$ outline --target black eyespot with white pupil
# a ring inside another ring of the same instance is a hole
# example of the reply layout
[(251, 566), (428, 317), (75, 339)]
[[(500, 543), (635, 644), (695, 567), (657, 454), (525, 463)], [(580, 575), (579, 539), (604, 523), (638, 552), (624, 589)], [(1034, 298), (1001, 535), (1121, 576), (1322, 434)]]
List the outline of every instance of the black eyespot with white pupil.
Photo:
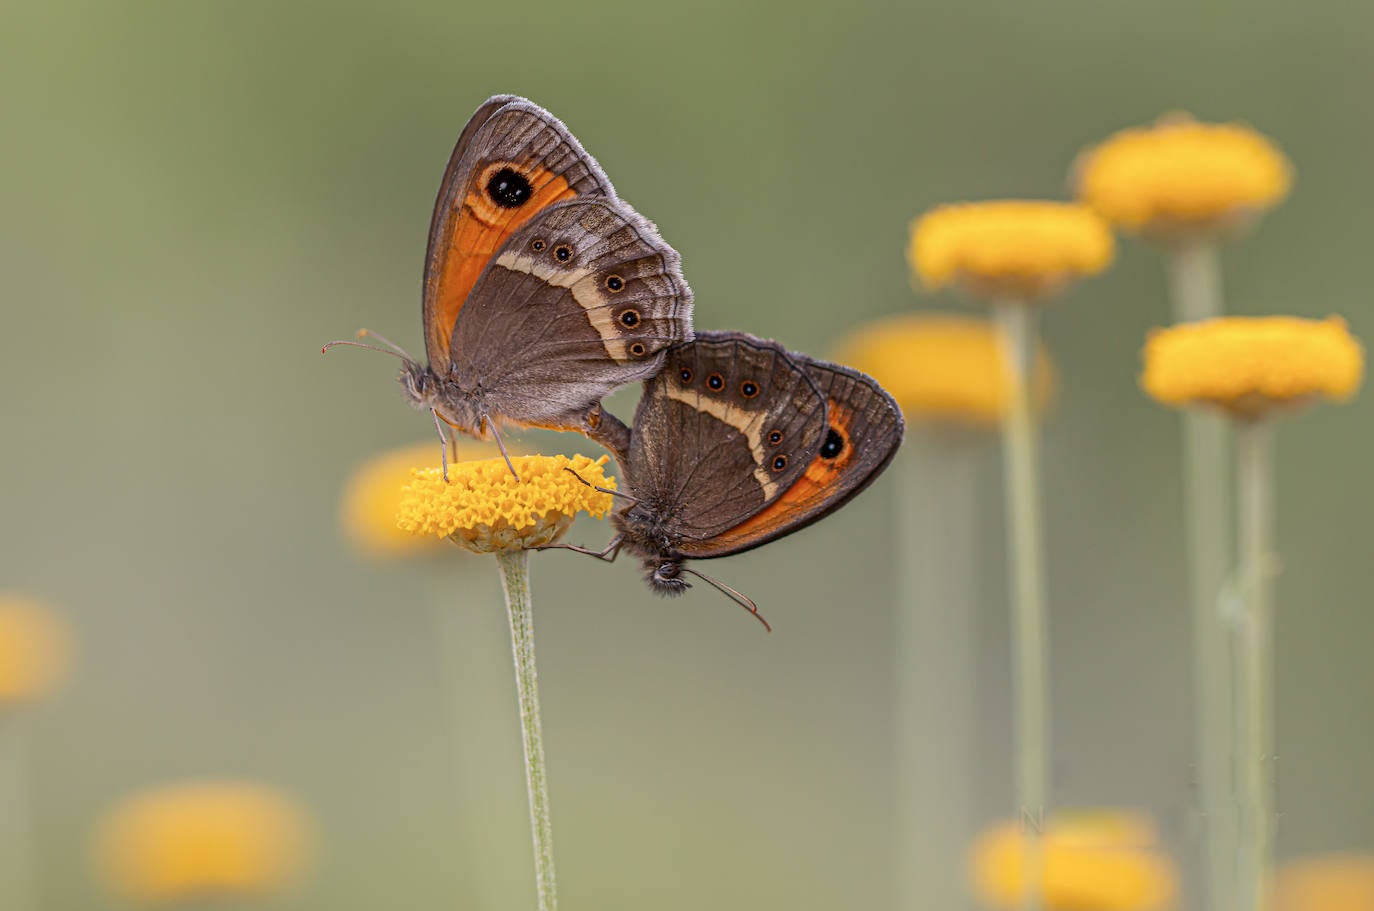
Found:
[(513, 209), (522, 205), (532, 196), (532, 186), (526, 177), (510, 167), (502, 167), (491, 176), (486, 187), (487, 194), (495, 204), (503, 208)]
[(820, 449), (820, 456), (825, 459), (833, 459), (839, 456), (844, 450), (845, 446), (845, 442), (842, 436), (832, 426), (829, 430), (826, 438)]
[(783, 434), (778, 430), (773, 430), (768, 435), (769, 444), (776, 445), (780, 444), (783, 438)]
[(618, 275), (613, 274), (608, 276), (605, 282), (606, 288), (612, 292), (618, 292), (624, 289), (625, 283), (623, 279)]
[(744, 398), (752, 398), (758, 395), (760, 390), (757, 384), (751, 381), (746, 381), (741, 384), (741, 393)]
[(633, 309), (629, 309), (622, 312), (619, 317), (620, 323), (628, 328), (632, 328), (636, 326), (640, 323), (640, 317), (637, 311)]
[(545, 249), (547, 245), (545, 241), (541, 239), (535, 239), (531, 244), (531, 248), (536, 252), (541, 252)]
[(708, 378), (707, 382), (708, 388), (714, 391), (719, 391), (724, 388), (724, 378), (719, 374), (711, 374)]
[(561, 244), (554, 249), (554, 255), (557, 260), (561, 262), (566, 262), (572, 257), (572, 248), (565, 244)]
[(694, 375), (691, 369), (684, 367), (679, 372), (679, 376), (682, 383), (687, 384), (691, 383)]
[(771, 463), (774, 471), (781, 471), (785, 469), (788, 463), (788, 459), (786, 455), (778, 454), (780, 455), (775, 456)]

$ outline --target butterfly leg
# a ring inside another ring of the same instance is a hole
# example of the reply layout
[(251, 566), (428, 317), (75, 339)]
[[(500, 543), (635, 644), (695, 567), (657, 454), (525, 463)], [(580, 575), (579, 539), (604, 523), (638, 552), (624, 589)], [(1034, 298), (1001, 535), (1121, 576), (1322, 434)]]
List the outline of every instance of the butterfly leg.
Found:
[(535, 548), (536, 550), (565, 549), (581, 554), (594, 557), (609, 563), (615, 561), (623, 544), (623, 535), (618, 535), (610, 541), (605, 549), (598, 551), (573, 545), (563, 544), (553, 544)]
[[(446, 431), (444, 426), (439, 417), (436, 409), (431, 409), (432, 416), (441, 442), (441, 454), (442, 476), (446, 484), (449, 480), (447, 471), (448, 465), (448, 456), (450, 444), (450, 438)], [(454, 456), (456, 462), (456, 438), (452, 442), (454, 449)]]
[(632, 496), (616, 490), (592, 484), (580, 475), (570, 467), (565, 466), (564, 470), (570, 473), (582, 484), (598, 492), (638, 503), (638, 498)]

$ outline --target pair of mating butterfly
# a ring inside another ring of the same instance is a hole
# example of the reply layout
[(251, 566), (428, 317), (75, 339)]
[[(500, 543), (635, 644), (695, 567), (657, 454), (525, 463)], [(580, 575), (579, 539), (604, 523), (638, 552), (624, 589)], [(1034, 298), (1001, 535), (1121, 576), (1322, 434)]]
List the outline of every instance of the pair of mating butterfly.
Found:
[[(791, 533), (836, 510), (871, 482), (893, 457), (903, 433), (902, 415), (890, 396), (865, 374), (813, 359), (742, 333), (693, 333), (691, 292), (681, 273), (679, 256), (647, 221), (618, 197), (602, 170), (558, 119), (526, 99), (496, 95), (481, 106), (466, 125), (448, 162), (432, 218), (424, 274), (423, 312), (427, 367), (404, 354), (401, 384), (412, 403), (431, 411), (442, 440), (447, 425), (469, 435), (500, 440), (499, 423), (577, 431), (611, 450), (623, 472), (623, 505), (611, 516), (617, 535), (602, 553), (574, 548), (612, 561), (622, 547), (642, 558), (651, 588), (667, 595), (685, 590), (684, 571), (711, 582), (758, 616), (754, 603), (727, 586), (682, 566), (686, 559), (733, 555)], [(645, 388), (631, 429), (601, 407), (601, 400), (616, 387), (642, 380)]]

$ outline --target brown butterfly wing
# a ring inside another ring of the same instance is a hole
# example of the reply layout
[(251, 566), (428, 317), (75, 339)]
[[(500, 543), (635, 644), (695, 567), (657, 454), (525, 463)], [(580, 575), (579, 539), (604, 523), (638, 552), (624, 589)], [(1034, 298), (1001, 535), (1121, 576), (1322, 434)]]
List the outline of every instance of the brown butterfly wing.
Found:
[(735, 526), (718, 534), (692, 556), (717, 557), (744, 551), (797, 531), (837, 510), (873, 482), (892, 460), (905, 434), (902, 413), (893, 398), (870, 377), (848, 368), (789, 352), (789, 356), (800, 362), (826, 403), (827, 424), (824, 439), (804, 471), (782, 495)]
[(778, 344), (738, 333), (699, 333), (694, 343), (670, 349), (661, 374), (647, 382), (636, 416), (625, 474), (633, 495), (643, 501), (673, 538), (682, 538), (677, 548), (686, 557), (709, 551), (714, 537), (746, 521), (784, 493), (803, 473), (825, 435), (825, 403), (802, 368)]
[(512, 96), (495, 96), (482, 105), (465, 126), (447, 166), (433, 212), (425, 263), (423, 305), (426, 347), (430, 366), (443, 375), (453, 360), (450, 347), (457, 318), (484, 268), (503, 243), (529, 219), (559, 201), (581, 197), (614, 197), (614, 190), (601, 168), (556, 117), (528, 100)]
[(492, 415), (518, 424), (554, 427), (577, 427), (586, 411), (616, 387), (658, 374), (667, 347), (691, 339), (692, 294), (682, 276), (679, 256), (658, 234), (656, 228), (620, 199), (600, 198), (560, 202), (533, 217), (508, 239), (479, 279), (454, 328), (452, 347), (465, 353), (450, 374), (462, 388), (482, 389)]

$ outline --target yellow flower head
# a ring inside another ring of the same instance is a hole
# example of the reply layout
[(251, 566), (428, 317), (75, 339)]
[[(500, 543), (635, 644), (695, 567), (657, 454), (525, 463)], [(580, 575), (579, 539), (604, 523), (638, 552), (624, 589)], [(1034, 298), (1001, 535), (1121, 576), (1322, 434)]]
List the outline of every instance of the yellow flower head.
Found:
[(1220, 407), (1239, 417), (1258, 417), (1277, 407), (1299, 405), (1318, 395), (1342, 401), (1353, 396), (1362, 381), (1363, 349), (1338, 316), (1322, 321), (1288, 317), (1228, 317), (1178, 325), (1150, 333), (1144, 351), (1143, 389), (1158, 401), (1172, 405), (1205, 404)]
[(256, 896), (277, 891), (303, 870), (310, 850), (311, 832), (304, 813), (292, 802), (270, 790), (244, 782), (194, 782), (161, 788), (129, 798), (105, 820), (98, 835), (97, 852), (101, 868), (112, 888), (127, 897), (153, 903)]
[(0, 592), (0, 707), (36, 700), (50, 691), (60, 682), (66, 671), (69, 652), (69, 639), (67, 627), (58, 616), (38, 602), (22, 595)]
[(934, 290), (956, 282), (983, 297), (1036, 301), (1056, 292), (1076, 278), (1100, 272), (1112, 262), (1114, 243), (1108, 224), (1085, 206), (1070, 203), (1007, 200), (942, 206), (925, 214), (912, 223), (909, 260), (913, 270), (926, 287)]
[(1273, 911), (1374, 911), (1374, 855), (1349, 853), (1311, 857), (1285, 864), (1275, 875)]
[[(1155, 830), (1149, 819), (1139, 814), (1105, 810), (1079, 814), (1052, 816), (1041, 839), (1043, 866), (1043, 901), (1046, 908), (1062, 911), (1146, 911), (1170, 906), (1177, 892), (1178, 876), (1174, 863), (1155, 848)], [(1020, 908), (1029, 840), (1016, 822), (1006, 822), (984, 831), (975, 842), (970, 856), (970, 872), (975, 890), (984, 902), (995, 907)]]
[[(897, 316), (871, 323), (849, 336), (841, 347), (836, 359), (872, 376), (895, 397), (907, 418), (990, 426), (1000, 421), (1009, 405), (1012, 373), (995, 326), (986, 319), (945, 314), (922, 313)], [(1052, 363), (1043, 347), (1037, 352), (1033, 393), (1039, 407), (1043, 409), (1051, 398), (1054, 382)]]
[(612, 496), (586, 485), (615, 489), (614, 479), (605, 477), (606, 455), (594, 460), (584, 456), (512, 456), (520, 481), (515, 480), (503, 459), (450, 463), (447, 484), (439, 468), (414, 470), (411, 483), (404, 490), (398, 512), (399, 527), (412, 534), (449, 538), (467, 549), (480, 553), (533, 548), (553, 543), (567, 531), (579, 511), (586, 511), (595, 518), (603, 517), (612, 505)]
[(1075, 167), (1076, 194), (1083, 202), (1120, 227), (1159, 236), (1203, 233), (1240, 227), (1287, 196), (1291, 183), (1291, 166), (1283, 154), (1268, 138), (1241, 124), (1200, 124), (1184, 114), (1166, 117), (1154, 126), (1124, 130), (1081, 155)]
[[(397, 514), (403, 491), (411, 480), (415, 466), (440, 467), (442, 459), (438, 439), (426, 442), (386, 451), (361, 464), (346, 481), (340, 505), (340, 524), (347, 539), (360, 552), (371, 557), (386, 559), (431, 555), (444, 552), (448, 547), (440, 538), (412, 535), (397, 526)], [(458, 456), (463, 459), (495, 457), (495, 445), (463, 440), (459, 444)]]

